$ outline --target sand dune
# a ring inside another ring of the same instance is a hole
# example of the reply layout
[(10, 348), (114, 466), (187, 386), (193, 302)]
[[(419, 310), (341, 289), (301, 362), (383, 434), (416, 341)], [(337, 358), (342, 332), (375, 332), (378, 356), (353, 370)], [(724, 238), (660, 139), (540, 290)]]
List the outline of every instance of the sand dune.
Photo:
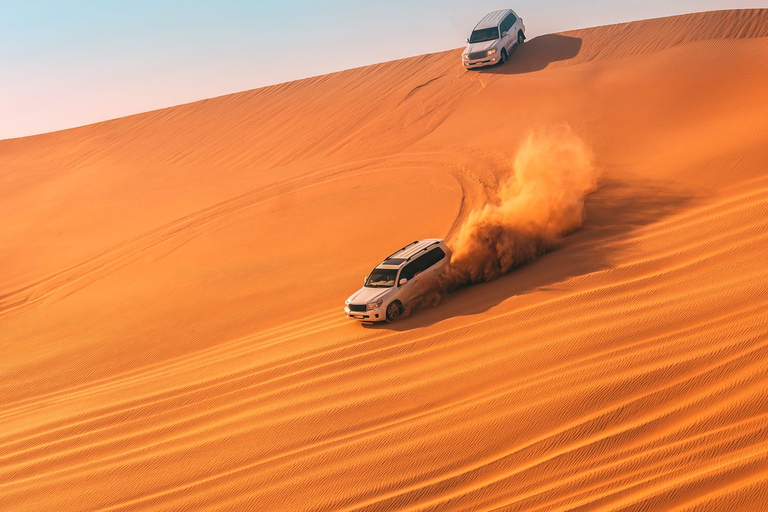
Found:
[[(0, 508), (11, 510), (322, 510), (491, 510), (768, 510), (768, 136), (768, 9), (692, 14), (531, 38), (502, 68), (465, 73), (457, 50), (400, 60), (203, 101), (49, 134), (0, 142), (0, 339)], [(438, 305), (386, 326), (364, 327), (343, 318), (343, 302), (380, 258), (415, 238), (443, 236), (454, 242), (470, 213), (493, 200), (513, 172), (513, 158), (528, 133), (565, 124), (586, 143), (600, 172), (598, 189), (586, 197), (586, 222), (554, 251), (502, 278), (451, 293)]]

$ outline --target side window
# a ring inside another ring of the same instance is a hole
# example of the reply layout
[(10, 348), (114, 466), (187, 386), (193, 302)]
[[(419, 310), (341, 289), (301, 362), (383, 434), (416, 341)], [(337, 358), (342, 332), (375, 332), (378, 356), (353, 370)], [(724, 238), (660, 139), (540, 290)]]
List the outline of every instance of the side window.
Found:
[(429, 268), (438, 262), (445, 258), (445, 253), (441, 248), (437, 247), (406, 265), (401, 272), (399, 279), (405, 278), (409, 280), (413, 279), (417, 274)]
[(422, 272), (428, 267), (427, 254), (423, 254), (412, 262), (413, 268), (413, 276), (417, 275)]
[(429, 252), (424, 258), (427, 262), (426, 269), (434, 265), (440, 261), (445, 257), (445, 253), (441, 248), (437, 247)]
[(517, 20), (517, 18), (514, 13), (510, 13), (507, 19), (508, 25), (508, 29), (512, 27), (516, 22)]
[(511, 27), (513, 23), (513, 22), (510, 21), (512, 17), (510, 13), (504, 20), (501, 25), (501, 29), (502, 33), (507, 32)]
[(417, 274), (427, 269), (431, 265), (429, 255), (429, 253), (423, 255), (417, 260), (416, 265), (417, 270), (416, 272)]
[(410, 281), (415, 275), (419, 271), (416, 265), (420, 262), (417, 259), (404, 267), (401, 272), (399, 279), (403, 279), (404, 278)]

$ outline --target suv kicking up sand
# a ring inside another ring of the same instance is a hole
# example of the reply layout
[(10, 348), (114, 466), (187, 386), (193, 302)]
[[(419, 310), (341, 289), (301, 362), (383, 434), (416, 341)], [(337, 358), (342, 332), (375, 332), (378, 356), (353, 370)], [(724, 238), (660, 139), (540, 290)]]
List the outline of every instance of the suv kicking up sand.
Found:
[(427, 239), (411, 243), (387, 257), (383, 262), (376, 266), (364, 282), (364, 286), (346, 300), (345, 314), (349, 318), (365, 322), (390, 321), (401, 315), (409, 304), (427, 290), (424, 286), (419, 286), (419, 279), (428, 276), (438, 276), (450, 261), (451, 252), (441, 239)]

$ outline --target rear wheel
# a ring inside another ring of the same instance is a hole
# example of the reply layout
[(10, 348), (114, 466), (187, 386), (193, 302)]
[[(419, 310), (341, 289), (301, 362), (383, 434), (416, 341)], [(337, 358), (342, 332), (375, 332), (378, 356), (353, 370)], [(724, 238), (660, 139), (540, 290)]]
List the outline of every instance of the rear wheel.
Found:
[(506, 49), (502, 48), (499, 63), (501, 65), (505, 63), (507, 59), (507, 54)]
[(402, 304), (398, 301), (394, 301), (388, 305), (386, 312), (386, 318), (388, 321), (392, 321), (399, 317), (402, 313)]
[(522, 31), (519, 31), (518, 33), (517, 42), (518, 46), (523, 44), (525, 37)]

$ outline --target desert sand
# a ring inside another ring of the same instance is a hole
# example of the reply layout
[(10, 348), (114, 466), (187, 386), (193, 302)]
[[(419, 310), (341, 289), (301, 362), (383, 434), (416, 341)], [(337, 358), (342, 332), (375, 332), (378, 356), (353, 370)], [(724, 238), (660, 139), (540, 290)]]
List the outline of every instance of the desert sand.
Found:
[[(767, 510), (768, 497), (768, 9), (693, 14), (540, 36), (527, 41), (503, 67), (466, 73), (457, 50), (394, 61), (192, 103), (50, 134), (0, 141), (0, 508), (7, 510), (494, 510)], [(588, 148), (597, 181), (584, 200), (584, 225), (555, 244), (553, 251), (491, 282), (466, 287), (395, 323), (370, 328), (344, 318), (343, 303), (384, 256), (418, 238), (444, 237), (453, 244), (470, 215), (496, 203), (526, 136), (565, 126)]]

